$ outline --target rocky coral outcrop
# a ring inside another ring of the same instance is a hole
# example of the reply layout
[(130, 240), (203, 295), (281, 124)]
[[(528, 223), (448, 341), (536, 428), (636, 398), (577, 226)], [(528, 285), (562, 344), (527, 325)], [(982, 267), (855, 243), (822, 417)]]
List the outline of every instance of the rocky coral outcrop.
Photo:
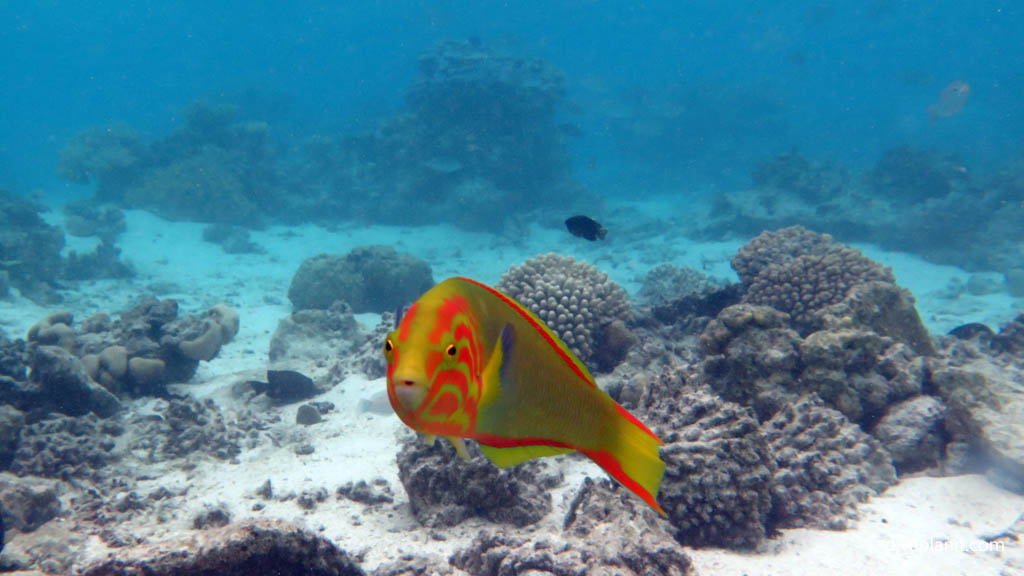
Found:
[(315, 309), (328, 309), (338, 300), (346, 302), (354, 312), (392, 312), (412, 302), (434, 284), (431, 268), (427, 262), (407, 254), (399, 253), (389, 246), (363, 246), (355, 248), (346, 255), (321, 254), (304, 260), (293, 278), (287, 295), (296, 310)]
[(1024, 372), (1017, 366), (1001, 366), (982, 357), (961, 366), (937, 366), (932, 374), (932, 381), (937, 395), (943, 399), (948, 409), (943, 423), (952, 440), (946, 452), (958, 451), (974, 455), (988, 471), (989, 477), (1002, 486), (1017, 492), (1024, 492), (1024, 396), (1020, 386)]
[(727, 308), (707, 326), (701, 337), (701, 346), (706, 355), (701, 367), (703, 379), (726, 398), (753, 406), (762, 420), (769, 418), (786, 403), (805, 392), (814, 392), (855, 422), (872, 422), (883, 414), (889, 405), (921, 393), (927, 376), (926, 361), (906, 346), (872, 331), (853, 328), (817, 331), (804, 338), (788, 326), (786, 315), (768, 307), (738, 305)]
[(648, 388), (640, 403), (644, 422), (662, 438), (661, 458), (666, 462), (666, 470), (658, 500), (672, 524), (675, 538), (686, 545), (748, 549), (756, 547), (766, 536), (766, 523), (771, 507), (771, 483), (776, 470), (776, 465), (768, 443), (761, 433), (756, 418), (744, 407), (687, 384), (682, 374), (663, 374)]
[(896, 483), (896, 472), (889, 453), (880, 442), (849, 421), (838, 411), (825, 407), (815, 395), (809, 395), (787, 405), (761, 426), (761, 431), (771, 448), (777, 467), (771, 484), (772, 506), (769, 524), (778, 527), (814, 527), (845, 530), (848, 520), (856, 517), (856, 506)]
[(615, 490), (609, 481), (594, 482), (587, 478), (573, 500), (569, 515), (564, 524), (563, 538), (558, 541), (532, 539), (504, 532), (485, 532), (476, 537), (470, 546), (454, 553), (450, 559), (452, 565), (474, 576), (492, 575), (505, 576), (536, 573), (563, 576), (599, 575), (650, 576), (685, 576), (693, 573), (691, 560), (673, 539), (665, 522), (644, 505)]
[(408, 436), (403, 442), (397, 458), (400, 478), (416, 517), (420, 523), (430, 527), (453, 526), (470, 517), (479, 516), (496, 523), (526, 526), (537, 522), (551, 511), (551, 497), (546, 490), (562, 481), (560, 475), (549, 472), (546, 463), (533, 461), (506, 469), (500, 469), (483, 456), (476, 444), (468, 443), (467, 448), (471, 457), (469, 461), (461, 460), (447, 441), (439, 441), (430, 446), (417, 437)]
[(300, 360), (322, 360), (335, 357), (343, 357), (365, 339), (350, 307), (345, 301), (337, 300), (326, 309), (297, 310), (279, 321), (270, 343), (269, 358), (272, 363), (279, 364), (293, 363)]
[(497, 287), (520, 303), (546, 323), (584, 363), (604, 372), (610, 371), (625, 358), (633, 342), (626, 324), (630, 319), (632, 311), (625, 291), (595, 266), (551, 253), (538, 256), (508, 270), (502, 277)]
[(197, 576), (213, 574), (228, 576), (276, 576), (282, 574), (303, 574), (311, 576), (362, 576), (364, 572), (347, 553), (339, 549), (327, 539), (279, 520), (252, 520), (210, 529), (161, 542), (128, 547), (112, 552), (105, 558), (95, 559), (76, 568), (76, 573), (85, 576), (134, 576), (140, 574), (155, 576)]
[(29, 333), (29, 341), (44, 343), (52, 341), (63, 346), (79, 359), (86, 375), (114, 394), (155, 395), (162, 394), (167, 383), (186, 381), (194, 374), (200, 361), (209, 361), (216, 357), (222, 347), (231, 341), (239, 329), (239, 318), (236, 311), (226, 305), (216, 305), (203, 314), (179, 317), (177, 301), (146, 298), (134, 308), (123, 313), (118, 320), (111, 320), (106, 314), (98, 314), (86, 319), (76, 326), (70, 315), (53, 315)]
[(39, 214), (46, 209), (41, 206), (0, 189), (0, 271), (5, 277), (8, 284), (18, 290), (22, 296), (42, 305), (51, 305), (61, 301), (56, 282), (60, 278), (62, 266), (61, 252), (65, 243), (63, 233), (57, 228), (46, 223)]
[(119, 460), (121, 456), (116, 449), (116, 439), (124, 433), (123, 427), (115, 422), (97, 419), (93, 414), (76, 417), (54, 415), (26, 426), (22, 430), (20, 443), (10, 468), (11, 472), (19, 476), (36, 476), (61, 479), (78, 478), (95, 478), (110, 464)]
[(16, 530), (22, 533), (32, 532), (51, 520), (58, 517), (63, 511), (60, 499), (61, 488), (58, 482), (32, 477), (21, 478), (8, 473), (0, 473), (0, 509), (3, 513), (2, 525), (6, 528)]
[(892, 405), (871, 431), (872, 435), (878, 439), (891, 455), (894, 463), (901, 474), (918, 471), (935, 466), (943, 459), (948, 439), (944, 424), (947, 408), (943, 401), (931, 395), (919, 395)]
[(241, 443), (246, 435), (238, 426), (230, 426), (216, 405), (209, 399), (201, 401), (188, 397), (159, 401), (154, 408), (155, 417), (151, 415), (139, 415), (132, 418), (133, 434), (127, 448), (147, 462), (158, 462), (170, 459), (186, 457), (198, 452), (220, 460), (230, 460), (241, 453)]

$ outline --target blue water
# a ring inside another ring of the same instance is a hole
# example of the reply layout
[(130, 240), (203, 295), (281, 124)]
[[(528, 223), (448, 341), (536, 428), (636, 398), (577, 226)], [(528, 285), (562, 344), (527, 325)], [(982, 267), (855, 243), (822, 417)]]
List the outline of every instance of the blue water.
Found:
[[(36, 190), (58, 198), (87, 196), (90, 189), (61, 182), (54, 174), (55, 157), (66, 139), (85, 127), (122, 121), (147, 134), (163, 134), (179, 122), (182, 109), (196, 99), (230, 101), (271, 124), (275, 138), (286, 146), (308, 135), (360, 128), (402, 109), (405, 89), (416, 76), (416, 58), (440, 39), (473, 37), (545, 59), (565, 72), (568, 94), (565, 118), (581, 129), (571, 148), (575, 177), (604, 194), (677, 192), (681, 187), (712, 189), (746, 184), (755, 161), (792, 148), (857, 169), (871, 167), (885, 149), (904, 144), (955, 152), (975, 169), (993, 168), (1020, 154), (1024, 125), (1020, 95), (1024, 93), (1024, 10), (1019, 3), (1000, 1), (893, 2), (878, 0), (838, 2), (490, 2), (306, 2), (286, 3), (218, 2), (7, 2), (0, 6), (0, 187), (24, 193)], [(669, 138), (654, 142), (626, 141), (615, 134), (615, 116), (639, 94), (682, 99), (691, 112)], [(967, 107), (954, 117), (930, 125), (925, 109), (952, 80), (968, 82), (973, 90)], [(643, 163), (659, 153), (667, 159)]]

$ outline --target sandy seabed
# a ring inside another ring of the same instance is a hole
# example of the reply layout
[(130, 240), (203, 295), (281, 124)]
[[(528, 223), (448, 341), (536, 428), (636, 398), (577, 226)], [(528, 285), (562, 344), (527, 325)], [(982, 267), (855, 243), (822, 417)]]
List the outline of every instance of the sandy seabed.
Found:
[[(593, 263), (634, 294), (647, 270), (662, 263), (693, 266), (715, 276), (734, 278), (728, 261), (742, 242), (697, 244), (667, 233), (629, 242), (615, 240), (614, 229), (607, 243), (571, 242), (562, 230), (536, 227), (526, 238), (501, 238), (442, 226), (413, 229), (343, 227), (331, 232), (314, 226), (271, 228), (251, 235), (268, 253), (258, 255), (229, 255), (201, 240), (202, 224), (168, 222), (144, 212), (127, 212), (128, 228), (119, 241), (124, 259), (134, 265), (139, 275), (131, 281), (100, 281), (83, 285), (62, 305), (81, 319), (98, 311), (117, 314), (145, 294), (178, 299), (184, 313), (197, 312), (222, 301), (240, 310), (241, 332), (213, 361), (202, 365), (191, 383), (175, 385), (175, 391), (215, 400), (226, 413), (243, 408), (229, 391), (237, 381), (264, 377), (270, 339), (279, 320), (291, 313), (286, 289), (301, 260), (321, 252), (344, 253), (361, 244), (388, 244), (431, 262), (436, 280), (462, 274), (493, 284), (507, 268), (538, 254), (554, 251)], [(411, 433), (394, 416), (359, 411), (358, 404), (384, 389), (384, 382), (351, 375), (317, 398), (337, 406), (324, 421), (305, 430), (316, 452), (299, 456), (289, 447), (266, 444), (242, 452), (237, 463), (202, 461), (192, 470), (154, 468), (153, 479), (140, 482), (140, 493), (163, 486), (177, 490), (188, 489), (190, 509), (177, 510), (163, 523), (141, 516), (120, 527), (142, 538), (163, 539), (191, 530), (190, 519), (205, 507), (224, 504), (236, 520), (254, 516), (281, 518), (319, 532), (350, 553), (362, 555), (367, 570), (409, 551), (443, 560), (491, 524), (474, 519), (444, 531), (445, 540), (415, 522), (397, 475), (396, 456), (400, 438)], [(698, 574), (952, 574), (1024, 574), (1024, 551), (1020, 542), (989, 542), (985, 540), (1010, 528), (1024, 513), (1024, 495), (1007, 492), (976, 476), (907, 478), (861, 507), (861, 518), (847, 531), (787, 529), (750, 554), (717, 549), (687, 549)], [(953, 267), (933, 265), (913, 256), (858, 246), (869, 256), (893, 268), (899, 283), (913, 291), (924, 323), (936, 334), (966, 322), (985, 322), (994, 327), (1013, 318), (1023, 303), (1004, 293), (951, 296), (950, 283), (965, 282), (969, 274)], [(600, 477), (604, 474), (588, 461), (558, 459), (566, 480), (553, 493), (554, 511), (528, 532), (558, 539), (562, 517), (577, 486), (586, 475)], [(369, 515), (362, 504), (334, 497), (334, 489), (348, 481), (385, 479), (394, 491), (395, 504)], [(0, 302), (0, 324), (9, 337), (23, 336), (30, 326), (51, 311), (17, 297)], [(326, 490), (329, 496), (312, 510), (302, 510), (293, 498), (258, 499), (254, 492), (269, 478), (276, 496)], [(87, 557), (103, 557), (110, 550), (96, 537), (86, 543)], [(305, 366), (290, 366), (315, 378), (326, 377), (323, 363), (311, 362)], [(294, 422), (296, 405), (280, 408), (282, 421)], [(69, 249), (90, 249), (90, 239), (71, 239)], [(156, 400), (132, 400), (134, 410), (146, 411)], [(375, 314), (358, 315), (368, 329), (380, 320)]]

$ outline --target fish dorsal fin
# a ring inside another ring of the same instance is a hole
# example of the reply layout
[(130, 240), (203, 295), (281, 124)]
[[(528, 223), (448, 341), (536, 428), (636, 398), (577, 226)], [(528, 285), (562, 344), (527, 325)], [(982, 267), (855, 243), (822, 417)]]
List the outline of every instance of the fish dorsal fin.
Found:
[(558, 354), (561, 358), (582, 381), (592, 387), (597, 387), (594, 378), (586, 367), (557, 335), (536, 315), (509, 296), (498, 290), (469, 278), (460, 277), (456, 280), (470, 284), (486, 291), (509, 307), (535, 330)]
[(574, 449), (542, 445), (518, 446), (502, 448), (480, 444), (481, 449), (484, 455), (500, 468), (510, 467), (532, 459), (558, 455), (573, 452)]

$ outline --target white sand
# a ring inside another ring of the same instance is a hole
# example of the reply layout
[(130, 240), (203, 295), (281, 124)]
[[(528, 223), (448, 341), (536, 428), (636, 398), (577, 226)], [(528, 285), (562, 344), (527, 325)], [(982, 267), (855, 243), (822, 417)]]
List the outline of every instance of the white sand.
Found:
[[(134, 264), (140, 275), (131, 282), (86, 282), (65, 304), (79, 319), (98, 311), (113, 313), (126, 309), (143, 294), (178, 298), (184, 315), (223, 301), (240, 310), (241, 333), (213, 362), (203, 363), (193, 382), (178, 387), (200, 397), (212, 397), (229, 410), (240, 408), (228, 393), (233, 382), (264, 375), (269, 341), (278, 321), (291, 311), (286, 294), (291, 277), (303, 259), (321, 252), (344, 253), (356, 245), (386, 243), (430, 261), (436, 280), (458, 273), (494, 283), (507, 268), (539, 253), (555, 251), (593, 262), (633, 294), (647, 269), (664, 262), (694, 266), (716, 276), (733, 277), (728, 261), (741, 243), (694, 243), (663, 229), (640, 240), (588, 243), (568, 237), (561, 229), (535, 227), (525, 236), (505, 239), (443, 227), (410, 229), (345, 226), (332, 233), (314, 226), (278, 227), (251, 234), (269, 253), (262, 255), (228, 255), (201, 240), (202, 225), (168, 222), (141, 211), (127, 213), (128, 228), (120, 242), (124, 258)], [(188, 506), (167, 510), (165, 524), (144, 521), (121, 527), (158, 539), (188, 528), (192, 515), (206, 504), (226, 503), (236, 520), (249, 515), (282, 517), (320, 531), (351, 552), (364, 552), (368, 569), (407, 551), (444, 558), (487, 524), (474, 519), (446, 533), (448, 540), (436, 540), (414, 521), (398, 479), (395, 457), (400, 436), (409, 433), (395, 417), (358, 413), (357, 403), (385, 387), (383, 381), (349, 377), (321, 397), (338, 407), (323, 423), (307, 428), (293, 426), (295, 406), (282, 408), (281, 417), (296, 434), (308, 434), (317, 451), (305, 457), (294, 454), (292, 445), (274, 446), (268, 442), (241, 455), (238, 464), (201, 461), (190, 473), (168, 468), (137, 488), (143, 494), (158, 486), (188, 490)], [(1024, 496), (1007, 493), (976, 477), (907, 479), (864, 507), (863, 520), (847, 532), (788, 530), (755, 555), (717, 550), (690, 550), (700, 574), (792, 574), (829, 573), (849, 575), (911, 573), (952, 574), (1024, 574), (1024, 557), (1019, 543), (1000, 551), (980, 550), (979, 535), (1004, 530), (1024, 511)], [(969, 276), (963, 270), (931, 265), (915, 257), (862, 247), (872, 257), (892, 266), (901, 284), (913, 290), (928, 328), (938, 332), (968, 321), (985, 321), (994, 327), (1012, 318), (1023, 303), (1006, 295), (945, 297), (950, 280)], [(336, 498), (334, 490), (346, 481), (386, 479), (394, 492), (396, 503), (365, 514), (365, 506)], [(527, 532), (556, 536), (567, 499), (584, 474), (599, 475), (600, 471), (587, 462), (559, 459), (567, 482), (554, 492), (555, 512)], [(0, 302), (0, 321), (8, 336), (18, 337), (49, 311), (16, 297)], [(264, 510), (252, 511), (255, 489), (270, 478), (276, 495), (326, 489), (329, 497), (312, 512), (302, 511), (293, 499), (267, 502)], [(315, 377), (324, 377), (322, 365), (293, 366)], [(650, 211), (650, 206), (622, 207), (623, 213)], [(98, 555), (106, 549), (94, 538), (89, 548)], [(89, 248), (90, 240), (72, 239), (72, 247)], [(369, 326), (376, 322), (376, 315), (360, 316)]]

